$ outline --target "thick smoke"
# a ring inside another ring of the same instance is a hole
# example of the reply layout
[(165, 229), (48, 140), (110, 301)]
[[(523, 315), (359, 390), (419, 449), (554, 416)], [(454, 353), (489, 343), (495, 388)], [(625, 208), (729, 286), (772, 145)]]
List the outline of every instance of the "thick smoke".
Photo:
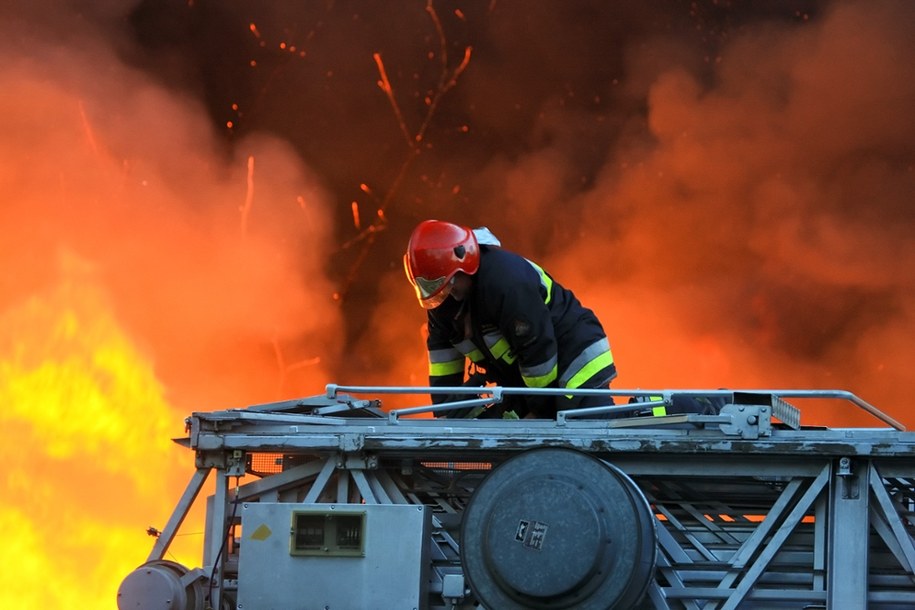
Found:
[[(608, 297), (596, 291), (624, 348), (639, 349), (637, 366), (622, 365), (634, 383), (657, 385), (673, 378), (683, 384), (836, 387), (855, 391), (905, 421), (910, 416), (897, 406), (898, 396), (912, 385), (910, 337), (915, 329), (915, 250), (908, 236), (915, 226), (911, 210), (915, 181), (911, 143), (915, 125), (908, 110), (915, 101), (911, 64), (903, 60), (915, 51), (909, 32), (915, 13), (907, 3), (838, 3), (813, 22), (788, 30), (766, 22), (745, 30), (722, 47), (710, 81), (674, 60), (649, 62), (661, 67), (646, 91), (651, 142), (642, 137), (621, 144), (594, 190), (574, 202), (590, 217), (577, 248), (563, 255), (563, 269), (571, 271), (583, 260), (611, 257), (617, 278)], [(844, 413), (821, 413), (819, 422), (835, 424), (848, 423)], [(645, 49), (633, 54), (633, 63), (644, 65)], [(713, 345), (711, 362), (704, 354)]]
[[(328, 2), (148, 1), (135, 3), (38, 1), (1, 7), (0, 179), (6, 199), (0, 209), (0, 394), (10, 406), (0, 420), (22, 445), (6, 453), (9, 534), (0, 563), (33, 566), (0, 582), (10, 605), (108, 607), (121, 576), (144, 559), (147, 549), (137, 518), (161, 526), (178, 494), (188, 456), (167, 446), (188, 412), (319, 393), (326, 382), (397, 385), (424, 384), (423, 317), (401, 272), (401, 254), (414, 223), (429, 216), (489, 227), (510, 247), (540, 262), (601, 315), (620, 367), (619, 387), (834, 387), (852, 390), (912, 426), (901, 399), (912, 385), (915, 296), (912, 196), (915, 191), (915, 80), (912, 66), (915, 5), (899, 0), (775, 3), (644, 1), (535, 3), (517, 0), (457, 4), (417, 0)], [(875, 421), (825, 409), (804, 411), (804, 422), (843, 425)], [(58, 533), (41, 527), (63, 514), (73, 534), (61, 548)], [(62, 583), (55, 593), (44, 586), (50, 572)]]
[(174, 399), (183, 409), (220, 407), (255, 400), (273, 400), (281, 393), (322, 388), (284, 373), (299, 362), (321, 362), (314, 379), (323, 377), (324, 363), (333, 362), (337, 311), (333, 303), (333, 290), (322, 270), (329, 229), (328, 201), (320, 180), (303, 168), (288, 144), (266, 135), (253, 134), (227, 148), (198, 102), (164, 87), (121, 62), (99, 31), (71, 16), (85, 30), (77, 45), (61, 44), (24, 25), (10, 35), (2, 72), (6, 204), (1, 211), (4, 229), (2, 303), (6, 307), (57, 280), (59, 251), (71, 251), (97, 268), (97, 279), (109, 292), (126, 329), (149, 354)]
[[(915, 183), (911, 143), (915, 128), (909, 109), (915, 101), (911, 64), (905, 60), (915, 49), (908, 33), (915, 14), (904, 2), (843, 3), (823, 8), (813, 19), (767, 19), (745, 23), (716, 38), (716, 45), (700, 44), (684, 31), (653, 35), (626, 45), (620, 73), (594, 94), (615, 96), (615, 107), (634, 109), (623, 117), (585, 111), (562, 98), (545, 99), (526, 137), (530, 151), (492, 159), (475, 179), (473, 189), (499, 208), (454, 215), (463, 220), (489, 223), (508, 246), (537, 257), (603, 317), (620, 366), (619, 387), (769, 387), (850, 389), (905, 422), (911, 419), (898, 405), (899, 393), (912, 385), (910, 337), (915, 329), (915, 248), (907, 237), (915, 227), (911, 209)], [(876, 423), (845, 405), (829, 404), (806, 410), (805, 421), (830, 424)], [(551, 74), (550, 58), (538, 54), (528, 76)], [(606, 156), (591, 178), (583, 150)]]
[[(5, 471), (0, 512), (5, 543), (0, 550), (0, 607), (112, 608), (120, 579), (144, 560), (153, 542), (142, 530), (148, 525), (162, 528), (193, 467), (193, 456), (169, 441), (183, 434), (183, 418), (190, 412), (321, 392), (336, 354), (340, 324), (332, 286), (322, 270), (330, 226), (327, 196), (320, 180), (304, 167), (288, 144), (266, 134), (251, 134), (227, 147), (212, 125), (202, 104), (126, 65), (115, 52), (123, 22), (96, 4), (90, 14), (64, 6), (21, 3), (17, 11), (3, 8), (0, 77), (0, 183), (5, 198), (0, 209), (0, 420), (7, 437), (1, 452)], [(179, 538), (168, 558), (190, 565), (199, 565), (202, 520), (198, 506), (186, 538)]]
[[(411, 212), (491, 226), (507, 246), (538, 259), (601, 315), (608, 329), (620, 369), (619, 387), (720, 387), (835, 388), (852, 390), (904, 422), (912, 421), (897, 399), (915, 380), (909, 366), (915, 318), (915, 249), (912, 244), (913, 151), (915, 86), (909, 58), (915, 49), (909, 33), (915, 14), (908, 4), (891, 1), (825, 4), (783, 14), (762, 14), (738, 5), (715, 15), (709, 5), (693, 3), (693, 13), (646, 13), (642, 8), (583, 9), (558, 16), (501, 2), (485, 17), (486, 37), (456, 95), (468, 97), (470, 131), (490, 143), (477, 172), (463, 181), (459, 197), (411, 206)], [(804, 421), (834, 425), (877, 423), (846, 405), (830, 403), (807, 408)], [(398, 324), (401, 294), (396, 304), (375, 307), (374, 334), (387, 337)], [(379, 374), (407, 380), (415, 360), (404, 344), (400, 365)], [(610, 43), (582, 24), (595, 18), (619, 35)], [(402, 337), (415, 337), (416, 320), (403, 324)], [(500, 146), (497, 136), (512, 133), (516, 146)], [(371, 332), (361, 346), (371, 350)], [(390, 340), (377, 346), (390, 352)]]

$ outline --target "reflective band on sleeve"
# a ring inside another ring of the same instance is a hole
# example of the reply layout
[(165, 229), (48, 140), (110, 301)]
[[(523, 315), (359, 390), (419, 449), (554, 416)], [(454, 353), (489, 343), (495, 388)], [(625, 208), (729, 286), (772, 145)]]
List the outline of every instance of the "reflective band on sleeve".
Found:
[(653, 407), (652, 410), (652, 415), (655, 416), (665, 416), (667, 415), (666, 408), (665, 406), (659, 406), (657, 407)]
[(429, 361), (432, 363), (445, 363), (464, 358), (463, 355), (457, 348), (449, 348), (437, 349), (429, 351)]
[(465, 360), (462, 356), (460, 359), (447, 362), (430, 362), (429, 367), (429, 375), (433, 377), (438, 377), (451, 375), (463, 372)]
[(465, 359), (463, 354), (458, 350), (454, 348), (443, 348), (429, 351), (429, 375), (436, 377), (450, 375), (462, 372), (463, 371)]
[(482, 363), (484, 358), (483, 354), (471, 340), (465, 340), (453, 345), (462, 353), (474, 363)]
[(614, 364), (612, 353), (609, 350), (601, 353), (589, 361), (574, 374), (562, 387), (573, 388), (577, 388), (599, 371)]
[(526, 386), (532, 388), (539, 388), (546, 387), (557, 378), (558, 370), (555, 357), (552, 360), (552, 367), (544, 373), (539, 375), (534, 373), (543, 370), (545, 366), (549, 366), (549, 364), (542, 365), (537, 367), (529, 368), (521, 368), (521, 376)]
[(500, 332), (490, 333), (484, 336), (484, 341), (492, 356), (498, 360), (500, 359), (511, 365), (516, 359), (507, 340)]
[(553, 281), (545, 271), (537, 264), (529, 260), (525, 259), (537, 272), (540, 277), (541, 285), (544, 287), (546, 295), (544, 298), (544, 303), (549, 305), (552, 295), (552, 289)]

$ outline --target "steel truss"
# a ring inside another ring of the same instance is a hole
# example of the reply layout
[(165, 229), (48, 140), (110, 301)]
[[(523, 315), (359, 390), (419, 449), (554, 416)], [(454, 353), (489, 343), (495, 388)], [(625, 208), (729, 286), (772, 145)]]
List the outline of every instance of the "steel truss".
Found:
[[(379, 401), (352, 398), (362, 393), (429, 392), (428, 388), (369, 388), (328, 386), (327, 395), (240, 409), (194, 414), (187, 420), (189, 436), (181, 442), (196, 452), (196, 470), (149, 556), (150, 565), (161, 561), (210, 472), (216, 472), (216, 493), (209, 498), (202, 568), (181, 573), (182, 582), (212, 600), (211, 608), (235, 608), (240, 554), (245, 550), (243, 508), (251, 503), (424, 505), (431, 508), (427, 608), (476, 608), (481, 603), (465, 577), (460, 545), (462, 517), (478, 486), (508, 459), (540, 447), (564, 448), (594, 456), (626, 473), (651, 504), (657, 540), (656, 564), (639, 608), (702, 610), (760, 608), (902, 609), (915, 607), (915, 435), (861, 400), (844, 392), (755, 390), (743, 392), (703, 391), (696, 395), (724, 397), (726, 405), (715, 413), (599, 419), (608, 410), (633, 410), (629, 407), (559, 414), (555, 420), (441, 419), (407, 417), (430, 407), (382, 412)], [(787, 399), (825, 398), (848, 400), (890, 425), (878, 428), (830, 429), (801, 427), (799, 412)], [(614, 391), (615, 396), (658, 397), (644, 404), (671, 404), (671, 397), (688, 391)], [(498, 401), (509, 389), (495, 388), (482, 402)], [(477, 404), (474, 397), (454, 408)]]

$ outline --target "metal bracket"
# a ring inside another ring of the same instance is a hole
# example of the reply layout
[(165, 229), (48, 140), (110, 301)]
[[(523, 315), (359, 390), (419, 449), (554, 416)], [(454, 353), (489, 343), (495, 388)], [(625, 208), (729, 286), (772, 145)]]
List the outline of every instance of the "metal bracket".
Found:
[(857, 475), (854, 471), (854, 463), (852, 459), (848, 457), (841, 457), (837, 463), (836, 474), (841, 490), (841, 495), (842, 499), (857, 499), (859, 496), (857, 481)]
[(378, 467), (378, 459), (376, 455), (340, 455), (337, 459), (337, 468), (349, 470), (376, 470)]
[(226, 476), (240, 477), (245, 475), (246, 465), (246, 458), (245, 451), (238, 449), (236, 449), (226, 456)]
[(213, 468), (225, 471), (225, 475), (239, 477), (244, 476), (246, 471), (246, 454), (244, 450), (239, 449), (235, 449), (231, 451), (197, 451), (195, 460), (197, 469), (206, 468)]
[(757, 439), (762, 436), (771, 436), (772, 430), (771, 421), (772, 409), (768, 406), (727, 404), (720, 410), (720, 415), (730, 416), (730, 423), (724, 423), (719, 426), (723, 434), (736, 435), (744, 439)]

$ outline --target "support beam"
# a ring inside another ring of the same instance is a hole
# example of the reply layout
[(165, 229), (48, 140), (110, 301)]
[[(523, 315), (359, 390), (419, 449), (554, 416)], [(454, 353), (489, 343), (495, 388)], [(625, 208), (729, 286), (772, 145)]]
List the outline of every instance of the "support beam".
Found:
[(869, 537), (868, 516), (869, 482), (870, 469), (868, 463), (854, 463), (850, 458), (842, 457), (835, 463), (830, 481), (829, 541), (827, 584), (827, 604), (829, 608), (841, 608), (845, 610), (867, 610)]
[(167, 524), (159, 535), (153, 548), (147, 559), (147, 562), (163, 559), (178, 530), (182, 524), (208, 476), (211, 468), (201, 468), (196, 470), (175, 508)]

